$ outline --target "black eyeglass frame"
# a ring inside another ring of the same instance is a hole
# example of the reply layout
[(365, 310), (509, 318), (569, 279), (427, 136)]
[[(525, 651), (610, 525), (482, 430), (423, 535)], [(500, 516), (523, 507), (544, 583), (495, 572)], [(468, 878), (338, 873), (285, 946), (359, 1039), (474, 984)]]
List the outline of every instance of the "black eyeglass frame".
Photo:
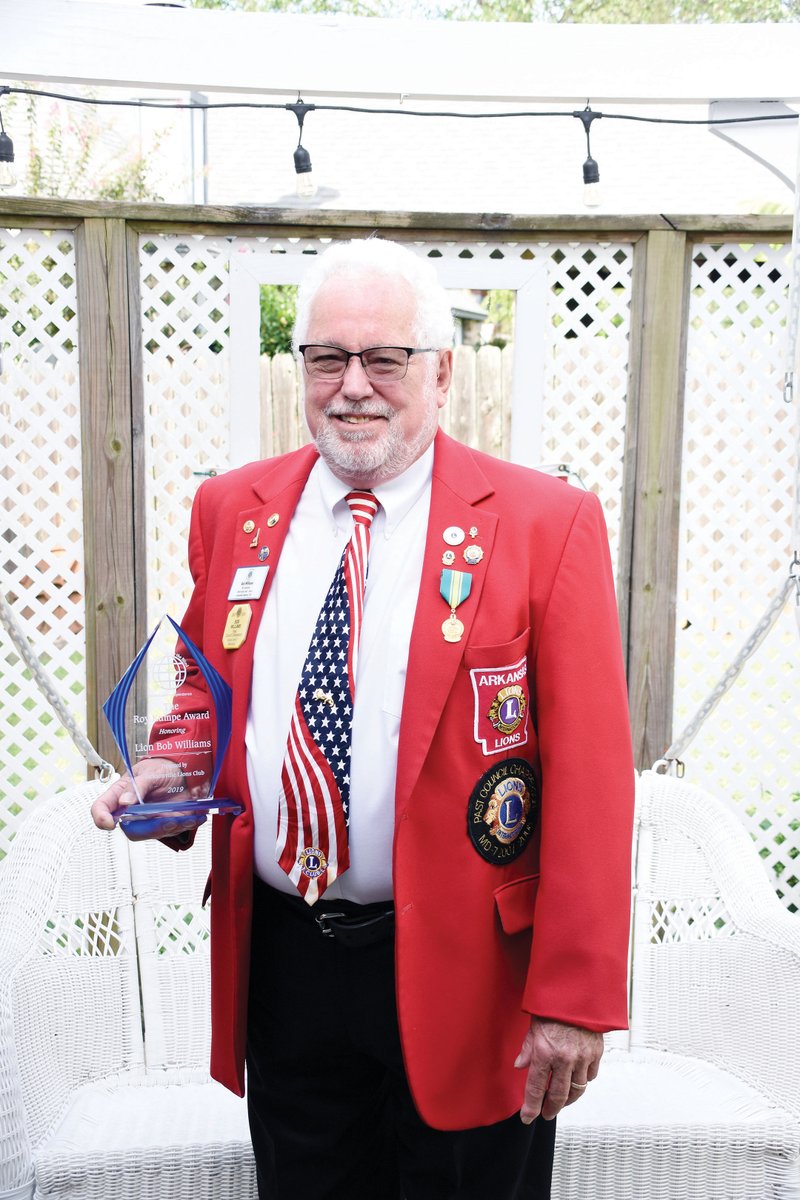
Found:
[(302, 357), (306, 371), (310, 374), (305, 355), (306, 350), (314, 348), (339, 352), (346, 355), (340, 374), (331, 374), (312, 376), (312, 378), (320, 378), (336, 381), (344, 377), (350, 361), (354, 357), (358, 358), (362, 369), (369, 379), (373, 380), (368, 367), (364, 360), (363, 355), (382, 350), (392, 350), (403, 351), (407, 355), (405, 369), (402, 374), (385, 381), (398, 382), (406, 377), (411, 356), (416, 354), (436, 352), (436, 347), (421, 348), (397, 346), (378, 346), (368, 347), (360, 351), (350, 351), (343, 347), (314, 343), (297, 346)]

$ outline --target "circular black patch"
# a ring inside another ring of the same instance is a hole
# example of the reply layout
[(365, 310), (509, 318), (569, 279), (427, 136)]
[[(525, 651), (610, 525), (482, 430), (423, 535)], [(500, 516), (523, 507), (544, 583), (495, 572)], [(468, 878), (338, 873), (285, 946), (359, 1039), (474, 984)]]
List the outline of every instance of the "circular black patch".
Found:
[(534, 773), (529, 763), (521, 758), (510, 758), (494, 765), (479, 778), (470, 796), (467, 815), (468, 834), (476, 850), (484, 860), (494, 865), (502, 866), (516, 859), (524, 850), (536, 826), (539, 813), (539, 791)]

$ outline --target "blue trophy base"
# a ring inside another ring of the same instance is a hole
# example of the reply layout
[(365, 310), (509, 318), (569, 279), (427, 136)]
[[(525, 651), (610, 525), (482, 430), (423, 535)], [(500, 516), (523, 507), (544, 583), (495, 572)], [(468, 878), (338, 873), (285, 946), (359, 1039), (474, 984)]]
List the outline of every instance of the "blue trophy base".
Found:
[(187, 822), (187, 828), (191, 828), (190, 822), (197, 826), (205, 822), (208, 815), (215, 814), (238, 815), (244, 811), (243, 805), (231, 799), (213, 797), (205, 800), (178, 800), (159, 802), (142, 802), (128, 806), (120, 813), (117, 822), (126, 832), (128, 828), (137, 838), (169, 836), (169, 827), (181, 822)]

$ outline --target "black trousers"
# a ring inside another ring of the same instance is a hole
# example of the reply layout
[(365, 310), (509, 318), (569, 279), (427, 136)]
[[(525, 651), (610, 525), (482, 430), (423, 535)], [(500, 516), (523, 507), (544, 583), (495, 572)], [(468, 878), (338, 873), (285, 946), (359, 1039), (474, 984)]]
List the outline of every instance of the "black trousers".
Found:
[(257, 880), (255, 884), (247, 1053), (249, 1118), (257, 1168), (260, 1200), (288, 1200), (307, 1194), (317, 1200), (549, 1200), (556, 1121), (524, 1126), (517, 1115), (492, 1126), (457, 1132), (435, 1131), (422, 1121), (413, 1105), (403, 1066), (395, 1003), (393, 937), (367, 945), (347, 946), (323, 935), (304, 900), (283, 897)]

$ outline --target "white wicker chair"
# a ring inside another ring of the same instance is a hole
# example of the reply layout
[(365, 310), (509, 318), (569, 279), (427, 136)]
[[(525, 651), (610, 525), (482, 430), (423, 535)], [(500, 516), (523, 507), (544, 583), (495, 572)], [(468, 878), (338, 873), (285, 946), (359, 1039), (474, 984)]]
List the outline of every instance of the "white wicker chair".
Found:
[[(96, 1200), (247, 1199), (256, 1193), (244, 1105), (207, 1079), (207, 925), (197, 902), (207, 870), (207, 839), (190, 854), (174, 855), (157, 845), (130, 846), (122, 836), (101, 834), (92, 827), (87, 811), (99, 785), (90, 784), (62, 793), (26, 820), (0, 873), (0, 1198)], [(637, 884), (635, 898), (631, 1035), (612, 1035), (599, 1079), (560, 1119), (553, 1200), (800, 1200), (800, 920), (786, 912), (771, 892), (751, 843), (736, 818), (708, 794), (668, 778), (647, 773), (638, 784)]]
[(208, 867), (207, 825), (192, 853), (176, 855), (156, 844), (132, 846), (121, 834), (103, 834), (92, 826), (88, 808), (102, 785), (86, 784), (59, 794), (26, 819), (0, 872), (0, 1197), (87, 1200), (244, 1200), (255, 1195), (255, 1175), (244, 1103), (208, 1079), (208, 995), (207, 916), (199, 906)]
[(637, 783), (637, 843), (633, 925), (631, 1029), (628, 1036), (611, 1035), (599, 1076), (581, 1101), (567, 1109), (559, 1121), (553, 1200), (799, 1200), (800, 1189), (800, 918), (786, 911), (772, 892), (750, 839), (735, 815), (708, 793), (678, 780), (648, 772)]

